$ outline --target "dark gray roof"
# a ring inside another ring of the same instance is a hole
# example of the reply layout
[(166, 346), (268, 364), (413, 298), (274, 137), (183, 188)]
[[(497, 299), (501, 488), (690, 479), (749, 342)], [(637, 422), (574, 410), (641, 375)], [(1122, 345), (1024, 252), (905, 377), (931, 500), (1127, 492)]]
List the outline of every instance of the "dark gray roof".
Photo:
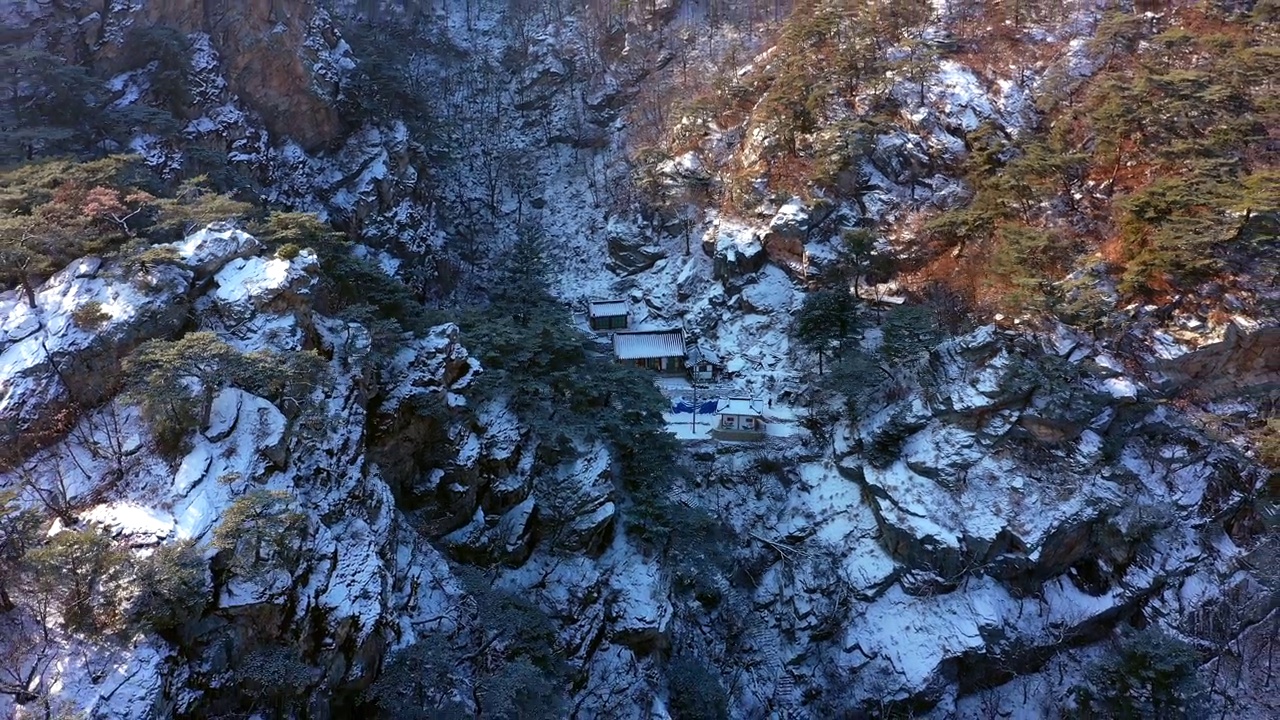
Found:
[(690, 349), (688, 353), (688, 359), (694, 363), (704, 361), (708, 362), (713, 365), (718, 366), (722, 364), (719, 355), (705, 345), (700, 343)]
[(615, 356), (622, 360), (632, 360), (650, 358), (681, 357), (685, 356), (685, 347), (683, 331), (678, 328), (666, 330), (618, 332), (613, 335), (613, 344)]

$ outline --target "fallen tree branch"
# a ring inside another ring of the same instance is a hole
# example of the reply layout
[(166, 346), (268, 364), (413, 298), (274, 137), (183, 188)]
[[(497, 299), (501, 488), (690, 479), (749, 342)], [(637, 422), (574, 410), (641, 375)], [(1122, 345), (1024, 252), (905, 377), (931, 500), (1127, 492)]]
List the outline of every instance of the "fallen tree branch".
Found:
[(771, 547), (786, 559), (790, 559), (796, 555), (805, 555), (805, 553), (797, 548), (770, 540), (752, 532), (748, 533), (750, 537), (766, 544)]

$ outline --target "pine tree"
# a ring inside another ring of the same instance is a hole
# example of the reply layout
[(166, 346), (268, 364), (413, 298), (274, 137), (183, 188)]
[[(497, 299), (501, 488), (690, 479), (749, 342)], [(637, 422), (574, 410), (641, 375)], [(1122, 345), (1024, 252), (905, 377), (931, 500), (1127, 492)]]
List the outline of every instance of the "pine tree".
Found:
[(882, 353), (893, 362), (900, 363), (914, 359), (936, 347), (941, 340), (941, 333), (934, 315), (928, 308), (918, 305), (901, 305), (890, 310), (883, 323), (883, 340)]
[(152, 197), (128, 184), (133, 164), (129, 158), (110, 157), (91, 162), (79, 163), (64, 160), (29, 163), (0, 173), (0, 285), (20, 285), (34, 304), (33, 286), (76, 258), (89, 254), (104, 254), (116, 249), (139, 229)]
[(549, 284), (550, 270), (546, 257), (547, 251), (545, 240), (540, 231), (530, 226), (519, 230), (515, 241), (501, 263), (490, 294), (493, 305), (520, 314), (521, 309), (530, 307), (557, 304), (551, 293)]
[(1198, 660), (1194, 649), (1186, 643), (1165, 634), (1156, 628), (1147, 628), (1120, 639), (1117, 653), (1102, 658), (1086, 671), (1087, 684), (1076, 689), (1076, 698), (1084, 718), (1166, 718), (1170, 720), (1202, 717), (1203, 688), (1198, 677)]
[(216, 222), (234, 221), (254, 215), (255, 210), (253, 205), (217, 192), (207, 176), (198, 176), (182, 182), (174, 196), (160, 199), (155, 202), (157, 212), (156, 223), (150, 234), (157, 241), (177, 239), (194, 229)]
[(670, 709), (676, 717), (692, 720), (721, 720), (728, 717), (728, 696), (719, 677), (711, 671), (705, 663), (689, 655), (675, 655), (667, 667), (667, 676), (671, 690)]
[(185, 34), (175, 28), (160, 26), (149, 26), (132, 29), (124, 45), (128, 52), (128, 66), (135, 69), (150, 69), (148, 86), (152, 101), (165, 109), (170, 116), (179, 116), (186, 112), (193, 101), (191, 90), (191, 41)]
[(162, 545), (149, 556), (138, 562), (133, 581), (137, 593), (129, 600), (125, 613), (130, 622), (140, 629), (151, 630), (165, 634), (178, 630), (200, 616), (210, 599), (211, 589), (208, 563), (193, 540), (188, 539)]
[(307, 517), (295, 509), (287, 493), (279, 491), (254, 490), (239, 498), (224, 512), (222, 521), (215, 530), (212, 544), (214, 548), (227, 553), (229, 570), (233, 575), (258, 578), (278, 568), (290, 573), (302, 558), (309, 527)]
[(39, 531), (42, 521), (37, 512), (23, 507), (19, 501), (17, 490), (0, 491), (0, 614), (15, 608), (13, 595), (22, 583), (27, 566), (24, 561), (26, 553), (39, 543)]
[(9, 47), (0, 51), (0, 165), (29, 161), (41, 156), (53, 156), (81, 151), (93, 143), (92, 129), (98, 125), (105, 102), (105, 94), (100, 84), (82, 67), (71, 65), (61, 58), (44, 51)]
[(143, 412), (163, 445), (174, 447), (189, 429), (208, 426), (213, 400), (219, 390), (228, 386), (255, 387), (267, 385), (277, 369), (268, 358), (245, 356), (210, 332), (193, 332), (175, 341), (152, 340), (142, 344), (124, 361), (124, 373), (127, 380), (127, 397), (141, 404)]
[(82, 530), (65, 530), (55, 535), (42, 545), (28, 551), (23, 559), (31, 568), (30, 581), (37, 596), (50, 599), (60, 607), (64, 624), (72, 631), (95, 634), (112, 628), (118, 619), (120, 608), (116, 601), (124, 575), (127, 552), (117, 547), (113, 539), (103, 531), (95, 527)]
[(823, 374), (824, 359), (831, 353), (833, 344), (840, 346), (857, 331), (856, 305), (852, 296), (846, 289), (821, 290), (808, 294), (798, 315), (795, 333), (798, 340), (817, 355), (819, 362), (819, 375)]
[(859, 282), (869, 269), (871, 256), (875, 248), (875, 235), (869, 230), (862, 228), (844, 230), (840, 237), (839, 257), (843, 272), (852, 282), (852, 292), (855, 298), (862, 297), (859, 293)]
[(1067, 263), (1072, 248), (1052, 229), (1031, 227), (1016, 220), (1000, 222), (995, 231), (995, 247), (992, 269), (1001, 275), (1015, 290), (1013, 301), (1017, 304), (1026, 307), (1037, 307), (1044, 298), (1047, 286)]

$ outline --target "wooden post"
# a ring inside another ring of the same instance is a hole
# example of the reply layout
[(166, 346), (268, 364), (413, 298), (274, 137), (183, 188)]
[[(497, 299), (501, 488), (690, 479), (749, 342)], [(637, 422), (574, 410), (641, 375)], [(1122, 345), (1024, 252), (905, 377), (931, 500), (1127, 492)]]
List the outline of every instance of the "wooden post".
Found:
[(698, 408), (698, 398), (697, 393), (698, 387), (695, 379), (691, 382), (693, 389), (693, 417), (691, 430), (696, 436), (696, 424)]

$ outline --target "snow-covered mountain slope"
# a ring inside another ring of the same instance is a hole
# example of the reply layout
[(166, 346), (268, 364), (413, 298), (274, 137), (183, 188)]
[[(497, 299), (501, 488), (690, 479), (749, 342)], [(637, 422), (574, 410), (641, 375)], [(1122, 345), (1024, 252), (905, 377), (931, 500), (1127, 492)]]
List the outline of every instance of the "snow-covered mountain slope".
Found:
[[(1250, 512), (1265, 475), (1235, 446), (1199, 428), (1198, 411), (1183, 414), (1155, 394), (1207, 378), (1203, 363), (1174, 366), (1154, 349), (1167, 334), (1157, 308), (1136, 308), (1122, 338), (1093, 338), (1062, 327), (1006, 320), (936, 349), (905, 395), (856, 423), (840, 426), (832, 447), (781, 440), (762, 449), (690, 444), (703, 483), (680, 496), (728, 520), (740, 573), (715, 604), (677, 599), (670, 643), (719, 669), (735, 717), (871, 716), (910, 708), (971, 717), (994, 712), (1020, 717), (1055, 716), (1103, 639), (1128, 622), (1153, 623), (1193, 642), (1211, 659), (1223, 639), (1205, 636), (1204, 613), (1242, 614), (1230, 632), (1251, 633), (1274, 612), (1274, 602), (1239, 572), (1254, 541), (1235, 523)], [(825, 210), (793, 198), (771, 197), (737, 217), (696, 207), (691, 219), (606, 211), (604, 224), (579, 194), (554, 194), (534, 217), (550, 228), (561, 296), (575, 305), (590, 297), (628, 296), (640, 328), (681, 324), (732, 364), (731, 386), (741, 393), (775, 397), (814, 378), (814, 362), (795, 347), (788, 328), (801, 300), (807, 267), (834, 256), (838, 226), (821, 224)], [(1052, 31), (1067, 51), (1048, 65), (1015, 68), (992, 84), (958, 61), (939, 62), (921, 97), (904, 86), (893, 89), (913, 110), (900, 129), (883, 134), (865, 169), (872, 187), (842, 221), (887, 226), (893, 241), (882, 252), (909, 254), (912, 223), (922, 210), (950, 206), (962, 198), (962, 182), (947, 173), (966, 152), (966, 134), (986, 121), (1015, 136), (1033, 120), (1032, 98), (1040, 82), (1084, 79), (1102, 64), (1084, 50), (1100, 9), (1082, 8)], [(1274, 346), (1247, 316), (1236, 325), (1200, 323), (1176, 355), (1202, 345), (1214, 358), (1234, 357), (1225, 387), (1261, 386), (1257, 348)], [(663, 185), (683, 193), (711, 180), (710, 160), (753, 151), (740, 130), (709, 127), (700, 147), (657, 168)], [(609, 167), (636, 128), (627, 123), (575, 168), (581, 183), (587, 167)], [(564, 173), (555, 145), (533, 156), (542, 177)], [(1241, 689), (1240, 715), (1266, 717), (1268, 707)], [(637, 32), (632, 47), (661, 54), (662, 38)], [(554, 94), (540, 106), (559, 117), (576, 99)], [(636, 124), (640, 110), (627, 104), (623, 116)], [(1211, 346), (1225, 331), (1234, 334), (1224, 347)]]
[[(164, 264), (142, 274), (93, 259), (78, 262), (43, 285), (36, 310), (5, 294), (9, 317), (31, 317), (31, 329), (3, 344), (3, 384), (15, 398), (28, 417), (38, 418), (79, 397), (78, 381), (110, 384), (100, 358), (119, 355), (120, 340), (166, 339), (186, 331), (205, 330), (242, 351), (315, 349), (328, 359), (302, 414), (234, 387), (223, 388), (213, 400), (208, 426), (189, 438), (189, 447), (176, 459), (160, 455), (136, 407), (116, 399), (82, 416), (61, 438), (2, 473), (3, 486), (47, 489), (82, 522), (102, 527), (137, 556), (151, 554), (157, 545), (191, 538), (206, 548), (231, 504), (248, 492), (282, 492), (308, 519), (305, 561), (291, 574), (276, 572), (223, 585), (186, 657), (153, 636), (135, 644), (95, 641), (61, 631), (32, 638), (33, 627), (7, 635), (7, 668), (27, 680), (28, 689), (96, 717), (132, 718), (214, 713), (239, 707), (243, 689), (227, 674), (234, 661), (212, 649), (226, 641), (237, 655), (298, 640), (306, 628), (326, 627), (308, 643), (317, 661), (334, 679), (363, 677), (377, 668), (388, 628), (411, 627), (420, 619), (446, 616), (457, 594), (442, 556), (417, 536), (396, 507), (390, 489), (366, 458), (366, 404), (374, 391), (365, 329), (324, 316), (309, 307), (316, 258), (307, 252), (289, 260), (259, 255), (259, 243), (238, 230), (214, 229), (198, 232), (176, 247), (191, 271)], [(424, 359), (404, 376), (384, 379), (388, 390), (402, 382), (405, 394), (459, 392), (479, 369), (456, 345), (456, 328), (445, 325), (414, 346)], [(79, 330), (71, 317), (76, 307), (96, 299), (110, 317), (95, 330)], [(24, 716), (36, 710), (8, 695), (4, 715)], [(178, 323), (150, 322), (157, 307), (177, 312)], [(196, 327), (182, 322), (188, 310), (198, 319)]]
[[(696, 658), (725, 692), (729, 717), (1059, 717), (1072, 713), (1070, 694), (1121, 627), (1149, 624), (1192, 643), (1214, 696), (1236, 718), (1275, 716), (1261, 660), (1274, 637), (1277, 601), (1253, 554), (1257, 502), (1267, 481), (1242, 439), (1205, 424), (1204, 406), (1230, 419), (1251, 416), (1276, 381), (1278, 350), (1261, 291), (1233, 318), (1168, 317), (1157, 307), (1131, 307), (1121, 333), (1092, 335), (1026, 318), (994, 318), (889, 371), (893, 386), (865, 397), (855, 418), (817, 391), (817, 363), (793, 341), (792, 325), (811, 276), (836, 258), (840, 227), (876, 225), (887, 230), (878, 252), (908, 258), (920, 214), (961, 202), (964, 182), (950, 174), (981, 122), (1017, 136), (1031, 121), (1037, 84), (1061, 73), (1078, 80), (1100, 67), (1083, 43), (1099, 15), (1090, 5), (1048, 30), (1068, 51), (1053, 63), (987, 81), (979, 69), (948, 58), (928, 71), (925, 91), (901, 81), (890, 92), (909, 112), (879, 135), (863, 167), (869, 189), (840, 207), (766, 191), (742, 208), (709, 207), (698, 191), (727, 166), (752, 167), (772, 140), (760, 127), (697, 127), (695, 148), (659, 164), (658, 181), (686, 207), (657, 213), (634, 197), (631, 159), (659, 68), (673, 63), (697, 4), (656, 5), (600, 44), (590, 15), (517, 14), (504, 7), (466, 4), (432, 12), (416, 67), (446, 115), (447, 163), (395, 118), (358, 127), (322, 148), (263, 118), (231, 81), (226, 46), (193, 27), (203, 97), (186, 139), (227, 141), (232, 162), (254, 173), (271, 203), (315, 212), (396, 255), (384, 262), (445, 306), (480, 300), (490, 269), (519, 234), (537, 233), (546, 241), (556, 295), (579, 311), (587, 298), (627, 297), (637, 327), (678, 326), (726, 361), (719, 392), (771, 399), (770, 417), (787, 431), (758, 445), (718, 443), (678, 427), (691, 477), (673, 490), (673, 502), (723, 520), (719, 553), (690, 573), (674, 559), (682, 551), (716, 555), (702, 546), (655, 552), (635, 540), (609, 448), (584, 438), (567, 459), (545, 460), (536, 436), (500, 397), (473, 407), (470, 385), (483, 372), (449, 324), (400, 344), (386, 360), (372, 357), (367, 328), (317, 312), (315, 256), (270, 257), (251, 236), (219, 225), (196, 233), (174, 248), (184, 262), (138, 269), (87, 257), (45, 282), (32, 309), (16, 290), (0, 295), (0, 420), (23, 444), (0, 486), (57, 488), (81, 525), (103, 527), (136, 558), (188, 538), (212, 561), (215, 530), (238, 499), (256, 490), (281, 491), (306, 521), (305, 553), (294, 568), (217, 586), (197, 636), (177, 643), (149, 634), (122, 642), (90, 640), (29, 616), (13, 619), (3, 653), (30, 693), (103, 718), (194, 717), (259, 710), (245, 659), (284, 650), (305, 669), (293, 678), (308, 703), (279, 713), (339, 718), (399, 652), (419, 641), (461, 650), (491, 622), (469, 572), (482, 566), (487, 586), (530, 601), (551, 620), (554, 654), (570, 668), (565, 718), (681, 718), (680, 679), (666, 673), (674, 658)], [(167, 339), (204, 330), (242, 352), (317, 350), (324, 369), (303, 410), (232, 386), (218, 390), (204, 426), (176, 459), (163, 456), (134, 406), (115, 395), (121, 356), (148, 339)], [(295, 38), (314, 51), (316, 75), (340, 78), (360, 60), (318, 13)], [(478, 679), (461, 662), (434, 698), (479, 713)], [(719, 62), (740, 37), (727, 27), (698, 38), (685, 62)], [(765, 30), (743, 36), (743, 78), (770, 61)], [(34, 699), (2, 694), (0, 713), (39, 717)], [(1170, 392), (1199, 382), (1215, 406), (1168, 400)], [(74, 312), (95, 300), (106, 319), (82, 328)], [(159, 167), (175, 154), (142, 138), (137, 145)], [(866, 312), (865, 350), (880, 341), (879, 313)], [(112, 80), (142, 96), (148, 80), (141, 74)], [(95, 408), (67, 421), (70, 405)]]
[[(643, 556), (624, 533), (604, 531), (616, 513), (605, 448), (588, 448), (554, 473), (590, 498), (552, 541), (537, 515), (543, 491), (518, 422), (499, 405), (481, 408), (476, 427), (460, 427), (445, 473), (454, 480), (481, 475), (491, 501), (473, 508), (471, 522), (440, 540), (456, 558), (503, 560), (496, 585), (532, 597), (558, 621), (561, 645), (588, 680), (574, 699), (582, 717), (646, 717), (665, 689), (648, 673), (656, 660), (647, 650), (671, 645), (706, 658), (715, 667), (748, 667), (732, 694), (733, 715), (872, 712), (884, 702), (965, 707), (956, 673), (982, 685), (1050, 663), (1142, 606), (1151, 620), (1181, 625), (1239, 583), (1240, 550), (1213, 519), (1228, 516), (1260, 478), (1239, 455), (1194, 431), (1175, 409), (1145, 403), (1146, 392), (1109, 367), (1105, 353), (1088, 344), (1039, 347), (1021, 335), (988, 327), (942, 346), (920, 367), (918, 388), (861, 423), (844, 426), (827, 446), (778, 440), (759, 449), (701, 443), (689, 447), (704, 468), (683, 501), (712, 510), (729, 522), (744, 578), (723, 584), (713, 603), (674, 593), (658, 562)], [(206, 643), (231, 637), (237, 653), (250, 654), (321, 622), (307, 652), (337, 686), (368, 677), (384, 648), (471, 621), (449, 560), (424, 540), (402, 512), (364, 444), (368, 397), (380, 396), (379, 412), (394, 415), (417, 395), (447, 393), (459, 403), (478, 367), (456, 343), (456, 329), (443, 325), (396, 356), (390, 375), (373, 381), (364, 330), (318, 314), (308, 305), (312, 256), (264, 257), (250, 235), (214, 228), (193, 235), (176, 248), (192, 271), (165, 266), (134, 276), (109, 263), (79, 262), (41, 287), (33, 332), (4, 346), (6, 386), (30, 375), (25, 346), (46, 347), (68, 369), (156, 298), (194, 308), (196, 325), (244, 351), (316, 348), (326, 356), (325, 375), (300, 418), (243, 389), (225, 388), (214, 399), (209, 422), (179, 459), (159, 456), (135, 408), (116, 400), (82, 418), (64, 439), (28, 457), (4, 482), (61, 488), (82, 522), (102, 526), (138, 554), (187, 537), (205, 544), (233, 501), (249, 490), (280, 490), (312, 522), (306, 559), (294, 572), (239, 580), (218, 589), (204, 632), (180, 655), (156, 638), (128, 648), (55, 632), (18, 666), (37, 669), (32, 686), (102, 717), (165, 716), (234, 708), (240, 680)], [(102, 298), (113, 318), (93, 332), (76, 329), (69, 318), (78, 302), (53, 303), (57, 297)], [(1056, 692), (1047, 680), (1017, 705), (1012, 692), (998, 701), (1016, 712), (1032, 714)], [(1090, 369), (1063, 385), (1059, 351)], [(37, 395), (24, 385), (19, 395), (37, 410), (68, 389)], [(59, 387), (51, 372), (40, 386)]]

